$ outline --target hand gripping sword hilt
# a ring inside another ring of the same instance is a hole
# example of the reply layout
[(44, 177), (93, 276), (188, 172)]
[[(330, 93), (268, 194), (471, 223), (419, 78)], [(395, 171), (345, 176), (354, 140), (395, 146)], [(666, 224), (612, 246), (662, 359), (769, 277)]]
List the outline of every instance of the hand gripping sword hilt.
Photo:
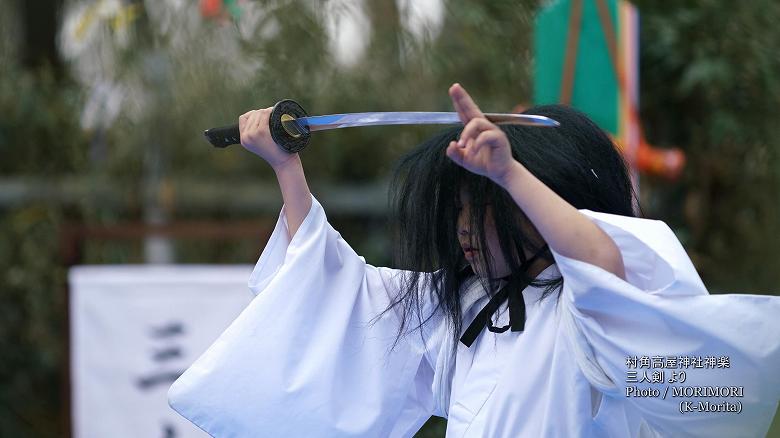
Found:
[[(305, 126), (301, 126), (295, 122), (296, 119), (307, 116), (305, 111), (296, 101), (286, 99), (275, 103), (269, 119), (269, 128), (272, 139), (282, 149), (290, 153), (296, 153), (307, 146), (310, 136), (310, 132)], [(234, 125), (214, 128), (204, 131), (204, 137), (215, 147), (224, 148), (233, 144), (240, 144), (240, 133), (238, 125)]]

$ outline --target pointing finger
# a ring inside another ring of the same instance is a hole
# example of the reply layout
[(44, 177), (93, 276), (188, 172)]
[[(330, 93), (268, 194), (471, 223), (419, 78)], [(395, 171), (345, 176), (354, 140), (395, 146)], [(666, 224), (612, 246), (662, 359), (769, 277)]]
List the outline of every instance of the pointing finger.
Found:
[(466, 91), (461, 85), (456, 83), (451, 86), (449, 90), (449, 94), (453, 103), (454, 108), (458, 113), (461, 120), (464, 124), (474, 118), (480, 117), (484, 117), (484, 115)]

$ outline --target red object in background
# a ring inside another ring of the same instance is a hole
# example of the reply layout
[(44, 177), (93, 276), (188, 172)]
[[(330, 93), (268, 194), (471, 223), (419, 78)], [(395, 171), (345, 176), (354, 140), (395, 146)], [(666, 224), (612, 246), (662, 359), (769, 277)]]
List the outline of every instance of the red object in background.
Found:
[(636, 167), (641, 171), (654, 175), (660, 176), (670, 180), (676, 180), (681, 174), (684, 168), (686, 160), (684, 152), (678, 148), (664, 149), (655, 147), (651, 145), (642, 137), (636, 156)]
[(224, 13), (224, 6), (222, 0), (200, 0), (200, 11), (202, 16), (206, 18), (217, 18), (221, 17)]
[(559, 0), (546, 3), (537, 14), (535, 28), (534, 103), (560, 103), (573, 106), (586, 114), (611, 135), (631, 169), (632, 179), (638, 185), (635, 171), (669, 180), (677, 179), (682, 173), (686, 160), (683, 150), (657, 148), (645, 140), (638, 109), (639, 95), (639, 14), (637, 8), (628, 0)]

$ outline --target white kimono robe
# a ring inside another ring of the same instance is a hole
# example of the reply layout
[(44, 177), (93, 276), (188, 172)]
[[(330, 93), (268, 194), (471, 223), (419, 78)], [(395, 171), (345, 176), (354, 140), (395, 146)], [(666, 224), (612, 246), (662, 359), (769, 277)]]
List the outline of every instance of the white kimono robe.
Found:
[[(212, 435), (220, 437), (412, 437), (431, 415), (447, 417), (447, 437), (619, 437), (684, 436), (761, 437), (767, 432), (780, 397), (780, 297), (745, 295), (709, 295), (678, 240), (664, 222), (581, 211), (613, 238), (623, 255), (627, 282), (593, 265), (554, 254), (556, 262), (540, 276), (564, 275), (564, 287), (559, 300), (553, 295), (539, 302), (540, 289), (525, 288), (526, 320), (524, 332), (494, 333), (484, 329), (470, 348), (451, 340), (441, 311), (419, 331), (405, 337), (389, 352), (399, 326), (399, 313), (391, 311), (369, 324), (397, 292), (399, 271), (367, 265), (328, 223), (321, 205), (314, 198), (311, 209), (291, 241), (283, 213), (248, 282), (257, 296), (215, 343), (170, 387), (169, 402), (175, 410)], [(488, 300), (476, 282), (464, 292), (464, 328)], [(721, 406), (739, 406), (740, 412), (680, 412), (686, 401)], [(685, 370), (685, 382), (650, 383), (638, 381), (664, 370), (663, 382)], [(696, 391), (732, 386), (743, 388), (736, 393), (706, 398)], [(679, 367), (691, 358), (701, 357), (708, 368)], [(498, 311), (496, 326), (507, 324), (506, 302)], [(434, 303), (427, 297), (423, 314), (428, 315)]]

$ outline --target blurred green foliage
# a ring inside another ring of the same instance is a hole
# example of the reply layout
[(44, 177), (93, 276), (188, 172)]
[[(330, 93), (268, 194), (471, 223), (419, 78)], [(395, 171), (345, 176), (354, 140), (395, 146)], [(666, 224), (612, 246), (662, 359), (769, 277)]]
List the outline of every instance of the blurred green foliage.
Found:
[(652, 181), (645, 181), (645, 206), (650, 214), (670, 222), (678, 232), (705, 282), (713, 292), (777, 293), (780, 267), (780, 127), (774, 114), (780, 98), (780, 58), (777, 47), (780, 32), (775, 24), (780, 15), (780, 2), (761, 0), (744, 3), (709, 1), (696, 3), (653, 1), (638, 2), (642, 17), (641, 47), (642, 115), (649, 140), (657, 144), (675, 144), (685, 149), (689, 161), (683, 180), (677, 185), (665, 185)]
[[(446, 88), (453, 82), (462, 82), (486, 111), (506, 111), (531, 100), (532, 28), (536, 4), (503, 0), (487, 2), (447, 0), (441, 32), (436, 37), (417, 39), (400, 26), (400, 11), (393, 0), (375, 0), (364, 3), (372, 31), (365, 54), (352, 66), (340, 66), (328, 54), (324, 12), (307, 1), (266, 2), (258, 25), (248, 28), (230, 21), (202, 21), (194, 4), (187, 13), (170, 13), (165, 32), (150, 9), (133, 24), (130, 46), (113, 47), (112, 80), (132, 89), (121, 112), (108, 129), (84, 132), (79, 121), (90, 92), (74, 74), (21, 66), (17, 48), (6, 41), (0, 46), (0, 172), (3, 181), (43, 180), (55, 186), (72, 177), (86, 182), (88, 188), (79, 197), (52, 201), (44, 197), (0, 207), (0, 275), (2, 279), (0, 318), (0, 436), (61, 436), (65, 423), (65, 274), (61, 240), (64, 223), (103, 225), (143, 220), (148, 193), (179, 177), (243, 187), (273, 183), (273, 174), (264, 163), (237, 147), (214, 151), (201, 138), (202, 129), (234, 122), (241, 112), (292, 97), (313, 113), (385, 110), (449, 110)], [(780, 100), (780, 59), (777, 55), (779, 5), (773, 1), (732, 2), (710, 0), (695, 3), (660, 1), (638, 1), (641, 13), (641, 111), (648, 140), (657, 145), (677, 145), (685, 150), (689, 160), (683, 179), (675, 184), (643, 178), (641, 192), (645, 215), (666, 220), (675, 229), (711, 291), (777, 293), (780, 270), (780, 136), (774, 107)], [(312, 189), (331, 183), (362, 185), (384, 180), (397, 156), (436, 130), (428, 127), (346, 129), (319, 134), (302, 155)], [(357, 251), (377, 266), (390, 262), (388, 236), (381, 219), (331, 214), (332, 221)], [(251, 263), (259, 248), (244, 242), (176, 242), (178, 261), (208, 263)], [(144, 261), (140, 242), (86, 242), (79, 263), (136, 263)], [(267, 211), (190, 209), (168, 207), (169, 220), (194, 219), (224, 221), (270, 216)], [(419, 436), (443, 436), (444, 421), (434, 419)], [(0, 14), (12, 17), (20, 11), (4, 2)], [(98, 193), (112, 187), (109, 198)]]

